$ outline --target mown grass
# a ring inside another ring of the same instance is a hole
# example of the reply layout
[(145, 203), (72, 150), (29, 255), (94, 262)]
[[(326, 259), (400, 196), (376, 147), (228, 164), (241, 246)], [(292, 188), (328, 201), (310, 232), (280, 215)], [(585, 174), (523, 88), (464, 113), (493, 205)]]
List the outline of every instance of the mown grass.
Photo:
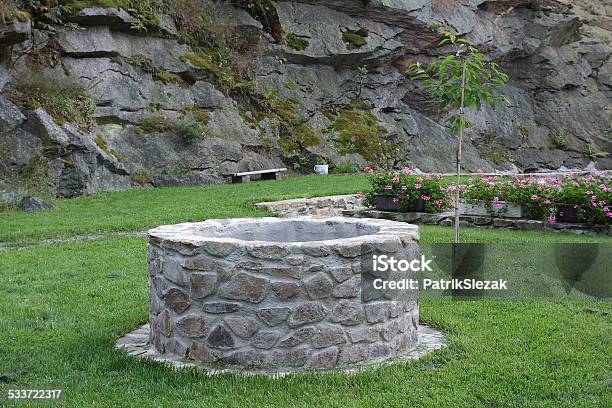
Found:
[[(421, 300), (421, 320), (448, 333), (448, 347), (413, 363), (393, 365), (356, 374), (300, 374), (281, 379), (224, 375), (211, 378), (194, 370), (176, 372), (160, 364), (137, 360), (112, 347), (117, 338), (148, 320), (148, 302), (146, 264), (146, 237), (107, 235), (117, 231), (138, 231), (163, 223), (219, 217), (257, 216), (265, 214), (252, 209), (252, 202), (300, 196), (347, 193), (365, 189), (365, 178), (336, 176), (321, 178), (309, 177), (241, 185), (132, 191), (56, 201), (58, 209), (34, 214), (7, 213), (0, 215), (0, 238), (12, 246), (0, 252), (0, 405), (6, 404), (7, 389), (64, 389), (65, 396), (58, 406), (269, 407), (360, 407), (381, 406), (404, 407), (607, 407), (612, 405), (612, 349), (610, 316), (611, 302), (461, 302)], [(608, 238), (465, 228), (463, 235), (466, 240), (482, 242), (610, 242)], [(421, 227), (423, 242), (449, 242), (453, 234), (451, 228)], [(41, 244), (37, 240), (93, 233), (107, 234), (96, 240)]]
[[(55, 200), (56, 209), (37, 213), (9, 212), (0, 212), (0, 242), (7, 246), (29, 244), (45, 239), (118, 232), (142, 231), (159, 225), (216, 218), (265, 216), (270, 214), (254, 208), (254, 203), (292, 198), (354, 193), (368, 190), (367, 178), (362, 175), (331, 175), (324, 177), (311, 176), (301, 177), (292, 177), (273, 182), (253, 182), (245, 184), (226, 184), (217, 186), (147, 189), (135, 189), (123, 192), (101, 193), (68, 200)], [(492, 239), (513, 242), (612, 242), (612, 238), (603, 236), (581, 237), (569, 234), (546, 234), (538, 232), (524, 232), (519, 234), (506, 230), (464, 229), (463, 236), (466, 242), (488, 242)], [(452, 232), (449, 228), (422, 226), (423, 238), (427, 242), (452, 242)]]

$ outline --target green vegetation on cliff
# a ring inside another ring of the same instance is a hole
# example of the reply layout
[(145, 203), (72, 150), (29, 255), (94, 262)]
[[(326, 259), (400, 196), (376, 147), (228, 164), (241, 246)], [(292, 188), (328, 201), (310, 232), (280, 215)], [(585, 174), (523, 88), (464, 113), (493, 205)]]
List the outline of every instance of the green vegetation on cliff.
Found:
[(329, 106), (323, 111), (327, 118), (333, 122), (327, 130), (332, 136), (336, 148), (340, 154), (358, 153), (371, 163), (383, 163), (394, 157), (397, 151), (397, 146), (386, 139), (387, 129), (378, 125), (378, 121), (371, 108), (361, 100), (355, 98), (350, 104), (339, 106)]
[(94, 125), (94, 116), (96, 105), (86, 92), (85, 88), (67, 78), (60, 80), (36, 73), (20, 79), (12, 86), (9, 97), (15, 103), (27, 109), (35, 109), (42, 108), (50, 115), (59, 126), (69, 121), (84, 130), (91, 130)]
[(367, 44), (366, 38), (368, 37), (369, 33), (368, 28), (363, 28), (354, 31), (348, 30), (342, 33), (342, 39), (345, 43), (347, 49), (352, 50), (359, 49)]
[(296, 50), (301, 51), (305, 49), (309, 46), (309, 42), (306, 40), (297, 36), (297, 35), (293, 33), (290, 33), (286, 35), (285, 40), (285, 44), (289, 47)]

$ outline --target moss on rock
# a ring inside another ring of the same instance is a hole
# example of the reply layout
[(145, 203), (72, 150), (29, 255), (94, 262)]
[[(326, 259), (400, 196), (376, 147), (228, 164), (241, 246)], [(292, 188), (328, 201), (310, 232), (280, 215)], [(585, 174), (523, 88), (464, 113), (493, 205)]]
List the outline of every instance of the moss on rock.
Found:
[(308, 47), (310, 43), (306, 40), (298, 36), (294, 33), (290, 33), (288, 34), (287, 34), (284, 41), (285, 45), (289, 47), (298, 51), (302, 51)]
[(134, 130), (136, 134), (143, 134), (158, 133), (166, 131), (171, 129), (175, 126), (174, 122), (160, 115), (154, 114), (144, 119)]
[(198, 68), (204, 69), (213, 75), (221, 84), (225, 85), (228, 90), (235, 93), (244, 94), (249, 93), (253, 90), (254, 86), (252, 82), (243, 79), (231, 68), (227, 66), (221, 66), (215, 63), (211, 55), (207, 54), (203, 48), (198, 51), (190, 51), (181, 57), (181, 61), (189, 63)]
[(369, 106), (368, 106), (361, 100), (355, 99), (350, 104), (337, 108), (328, 108), (324, 110), (325, 114), (328, 118), (332, 118), (333, 122), (328, 131), (334, 135), (334, 143), (337, 150), (340, 154), (345, 154), (358, 153), (371, 163), (381, 163), (393, 157), (397, 150), (397, 146), (386, 139), (387, 129), (379, 125), (376, 117)]
[(168, 71), (163, 70), (157, 72), (153, 75), (155, 79), (161, 80), (164, 84), (172, 84), (180, 86), (184, 88), (188, 87), (188, 84), (178, 75)]
[(342, 39), (345, 43), (347, 49), (352, 50), (358, 49), (368, 44), (365, 38), (369, 35), (369, 31), (365, 28), (362, 28), (354, 31), (348, 30), (342, 33)]

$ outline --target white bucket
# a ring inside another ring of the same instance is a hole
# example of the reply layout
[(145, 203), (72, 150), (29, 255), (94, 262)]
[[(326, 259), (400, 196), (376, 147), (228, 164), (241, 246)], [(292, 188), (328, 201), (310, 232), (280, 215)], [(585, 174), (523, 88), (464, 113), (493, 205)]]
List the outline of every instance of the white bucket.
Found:
[(315, 173), (319, 175), (327, 175), (328, 173), (329, 166), (326, 164), (324, 165), (315, 165), (314, 168)]

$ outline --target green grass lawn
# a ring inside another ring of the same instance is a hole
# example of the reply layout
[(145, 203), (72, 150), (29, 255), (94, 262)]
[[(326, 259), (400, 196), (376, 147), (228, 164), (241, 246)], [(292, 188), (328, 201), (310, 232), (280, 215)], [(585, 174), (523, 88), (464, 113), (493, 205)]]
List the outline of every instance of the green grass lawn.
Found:
[[(471, 302), (421, 301), (421, 320), (448, 333), (449, 347), (415, 362), (372, 369), (355, 375), (333, 374), (326, 375), (300, 374), (281, 379), (243, 378), (232, 375), (209, 377), (195, 370), (177, 372), (160, 364), (137, 360), (114, 348), (115, 339), (148, 321), (148, 302), (146, 267), (146, 237), (118, 236), (113, 232), (140, 231), (159, 224), (210, 218), (267, 215), (252, 208), (253, 202), (293, 197), (347, 193), (367, 189), (364, 177), (333, 176), (292, 178), (281, 181), (196, 188), (174, 188), (110, 193), (54, 202), (58, 209), (34, 214), (0, 213), (0, 239), (9, 247), (0, 252), (0, 406), (5, 405), (6, 389), (65, 389), (65, 398), (57, 405), (82, 406), (187, 406), (200, 407), (311, 406), (322, 407), (369, 406), (424, 407), (612, 407), (612, 348), (610, 316), (596, 311), (611, 311), (611, 302)], [(608, 237), (580, 237), (576, 235), (479, 229), (464, 229), (464, 239), (474, 242), (612, 242)], [(451, 228), (421, 227), (422, 242), (449, 242), (453, 236)], [(99, 239), (45, 244), (40, 240), (101, 233)]]

